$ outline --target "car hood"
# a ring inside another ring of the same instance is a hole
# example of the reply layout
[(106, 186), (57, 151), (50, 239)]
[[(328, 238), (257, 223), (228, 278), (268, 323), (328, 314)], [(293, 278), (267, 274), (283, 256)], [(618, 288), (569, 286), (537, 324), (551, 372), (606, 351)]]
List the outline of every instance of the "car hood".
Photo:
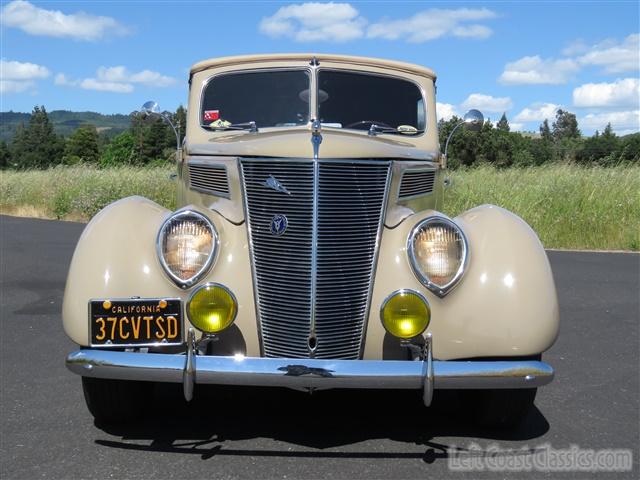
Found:
[[(308, 128), (298, 128), (289, 130), (265, 131), (254, 133), (239, 131), (212, 134), (206, 143), (187, 143), (186, 150), (189, 155), (242, 156), (264, 157), (313, 158), (312, 134)], [(374, 137), (359, 131), (338, 131), (334, 129), (323, 129), (322, 134), (322, 142), (319, 148), (319, 158), (393, 158), (423, 160), (435, 160), (438, 154), (437, 148), (424, 148), (416, 141), (417, 137), (404, 137), (397, 135), (382, 134)]]

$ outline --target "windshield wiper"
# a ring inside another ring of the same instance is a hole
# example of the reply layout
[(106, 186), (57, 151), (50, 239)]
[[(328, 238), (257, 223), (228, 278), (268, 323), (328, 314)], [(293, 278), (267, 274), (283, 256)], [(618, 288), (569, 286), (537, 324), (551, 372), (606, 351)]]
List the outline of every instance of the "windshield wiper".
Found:
[[(378, 125), (374, 123), (372, 123), (368, 131), (368, 135), (375, 136), (380, 133), (394, 133), (398, 134), (413, 135), (425, 132), (423, 130), (419, 130), (412, 127), (410, 128), (403, 126), (396, 128)], [(404, 129), (400, 127), (406, 127)]]
[(219, 131), (230, 130), (247, 130), (254, 133), (259, 131), (255, 121), (251, 121), (249, 122), (240, 123), (232, 124), (222, 124), (217, 126), (212, 124), (203, 124), (202, 127), (207, 129)]

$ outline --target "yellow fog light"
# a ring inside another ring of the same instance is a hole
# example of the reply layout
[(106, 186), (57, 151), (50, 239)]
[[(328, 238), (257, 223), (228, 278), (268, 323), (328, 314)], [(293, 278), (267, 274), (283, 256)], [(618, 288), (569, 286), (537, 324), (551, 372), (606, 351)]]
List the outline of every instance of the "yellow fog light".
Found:
[(187, 304), (187, 314), (192, 325), (196, 328), (205, 333), (218, 333), (229, 327), (235, 319), (237, 312), (237, 302), (232, 292), (222, 285), (210, 283), (202, 286), (193, 292)]
[(422, 333), (427, 327), (430, 321), (430, 309), (427, 301), (420, 293), (410, 290), (399, 290), (388, 297), (383, 304), (381, 310), (381, 319), (384, 327), (390, 334), (400, 338), (406, 339), (414, 337)]

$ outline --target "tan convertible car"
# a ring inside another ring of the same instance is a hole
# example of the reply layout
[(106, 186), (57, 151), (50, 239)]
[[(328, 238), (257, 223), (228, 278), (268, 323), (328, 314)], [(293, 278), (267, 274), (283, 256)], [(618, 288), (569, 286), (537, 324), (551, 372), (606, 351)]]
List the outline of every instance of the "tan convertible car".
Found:
[[(440, 389), (458, 390), (478, 420), (496, 425), (512, 425), (530, 410), (538, 387), (549, 383), (555, 373), (540, 357), (557, 339), (559, 320), (556, 292), (548, 260), (538, 237), (522, 219), (498, 206), (482, 205), (451, 218), (441, 213), (447, 163), (438, 141), (434, 72), (418, 65), (361, 57), (292, 54), (218, 58), (191, 67), (186, 138), (178, 150), (178, 210), (173, 212), (143, 197), (128, 197), (106, 207), (90, 221), (79, 240), (68, 275), (63, 308), (64, 330), (80, 348), (66, 356), (66, 366), (81, 377), (87, 406), (98, 422), (128, 421), (142, 412), (155, 382), (182, 383), (187, 401), (197, 394), (196, 384), (275, 386), (311, 391), (332, 388), (385, 389), (416, 389), (427, 407)], [(459, 125), (473, 130), (483, 123), (481, 112), (470, 111)], [(149, 115), (162, 115), (152, 101), (142, 109)]]

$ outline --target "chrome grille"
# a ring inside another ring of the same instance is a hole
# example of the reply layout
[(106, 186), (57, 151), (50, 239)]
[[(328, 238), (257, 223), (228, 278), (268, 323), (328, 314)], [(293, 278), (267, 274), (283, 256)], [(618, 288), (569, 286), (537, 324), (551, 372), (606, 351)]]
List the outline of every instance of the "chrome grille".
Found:
[(213, 195), (222, 196), (229, 196), (229, 187), (226, 168), (224, 165), (215, 165), (204, 163), (189, 163), (188, 167), (189, 169), (190, 186), (194, 190)]
[(435, 179), (435, 170), (431, 169), (427, 170), (409, 170), (404, 172), (401, 183), (398, 196), (400, 200), (411, 198), (423, 195), (431, 194), (433, 192)]
[[(306, 357), (346, 359), (359, 359), (365, 328), (390, 168), (389, 162), (318, 160), (316, 169), (313, 160), (276, 160), (242, 159), (241, 164), (248, 224), (253, 258), (255, 288), (263, 351), (269, 357)], [(288, 230), (281, 236), (272, 235), (270, 228), (271, 219), (278, 214), (287, 216)], [(268, 188), (263, 183), (272, 175), (289, 191), (290, 195)], [(316, 349), (309, 347), (309, 336), (316, 338)], [(317, 199), (314, 213), (314, 194)]]

